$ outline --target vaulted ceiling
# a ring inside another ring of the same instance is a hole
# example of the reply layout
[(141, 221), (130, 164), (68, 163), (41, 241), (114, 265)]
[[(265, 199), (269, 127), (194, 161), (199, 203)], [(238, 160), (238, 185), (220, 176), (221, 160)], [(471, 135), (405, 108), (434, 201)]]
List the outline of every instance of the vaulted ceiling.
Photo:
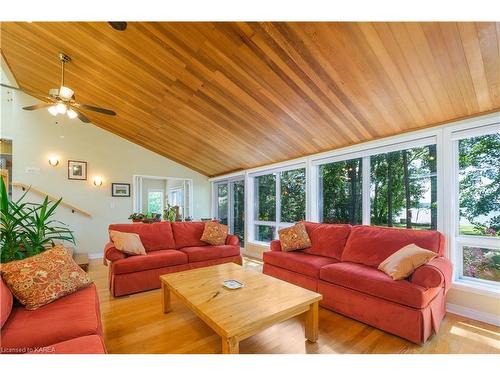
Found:
[(500, 23), (142, 23), (130, 23), (124, 32), (115, 31), (105, 23), (2, 23), (0, 40), (2, 52), (21, 88), (44, 93), (59, 83), (60, 68), (57, 53), (63, 51), (74, 59), (67, 67), (66, 85), (74, 89), (79, 101), (110, 108), (117, 112), (116, 118), (85, 111), (94, 124), (209, 176), (284, 160), (387, 136), (485, 112), (500, 109)]

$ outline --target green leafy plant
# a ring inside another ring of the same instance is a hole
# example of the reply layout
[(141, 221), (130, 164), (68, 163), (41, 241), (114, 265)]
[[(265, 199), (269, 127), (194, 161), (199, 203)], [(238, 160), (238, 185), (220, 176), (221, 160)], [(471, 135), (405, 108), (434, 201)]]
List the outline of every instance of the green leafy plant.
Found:
[(174, 222), (176, 219), (176, 211), (175, 206), (171, 206), (170, 204), (167, 204), (167, 208), (164, 210), (163, 215), (163, 219), (167, 221)]
[(140, 221), (144, 219), (145, 217), (145, 215), (141, 213), (132, 213), (129, 217), (128, 219), (131, 220)]
[(62, 222), (52, 219), (56, 209), (60, 204), (62, 199), (52, 203), (47, 196), (43, 202), (39, 204), (24, 202), (24, 198), (29, 190), (24, 193), (18, 201), (9, 201), (4, 181), (0, 178), (0, 242), (1, 246), (0, 261), (3, 263), (35, 255), (42, 252), (53, 245), (55, 240), (61, 240), (75, 243), (73, 232)]

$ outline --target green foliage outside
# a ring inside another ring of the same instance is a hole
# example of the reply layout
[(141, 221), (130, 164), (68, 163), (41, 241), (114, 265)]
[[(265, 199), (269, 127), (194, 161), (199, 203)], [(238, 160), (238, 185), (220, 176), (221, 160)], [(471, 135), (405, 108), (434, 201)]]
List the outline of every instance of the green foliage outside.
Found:
[(258, 206), (256, 212), (256, 220), (261, 221), (276, 221), (276, 176), (272, 174), (260, 176), (255, 178), (255, 188), (256, 194), (258, 198)]
[(305, 168), (281, 172), (280, 180), (281, 182), (281, 222), (294, 223), (305, 219), (305, 186), (306, 188), (305, 179)]
[[(383, 154), (374, 155), (370, 158), (371, 168), (371, 224), (393, 227), (402, 227), (418, 229), (437, 229), (437, 189), (436, 166), (436, 145), (430, 145), (424, 147), (420, 147)], [(413, 209), (430, 209), (430, 219), (428, 223), (416, 224), (417, 218), (412, 216)], [(426, 194), (430, 195), (430, 202), (421, 202)], [(403, 219), (395, 220), (403, 214)]]
[(63, 240), (75, 243), (72, 231), (68, 229), (64, 223), (52, 219), (56, 209), (63, 199), (51, 203), (46, 196), (43, 202), (39, 204), (24, 202), (24, 199), (28, 191), (22, 195), (20, 199), (16, 201), (9, 200), (4, 180), (0, 178), (0, 243), (1, 247), (0, 258), (0, 262), (4, 263), (32, 256), (40, 253), (53, 246), (55, 240)]
[(362, 159), (353, 159), (351, 160), (325, 164), (320, 166), (319, 172), (320, 180), (320, 197), (321, 201), (320, 210), (320, 221), (330, 223), (342, 223), (361, 224), (362, 220)]
[(240, 240), (240, 246), (244, 246), (244, 228), (245, 230), (244, 219), (245, 206), (244, 197), (244, 181), (235, 181), (232, 186), (233, 186), (233, 196), (232, 194), (233, 202), (233, 210), (232, 214), (233, 220), (233, 234), (238, 236)]
[(459, 141), (459, 189), (460, 195), (459, 199), (460, 217), (465, 218), (470, 222), (472, 226), (461, 225), (460, 234), (473, 235), (500, 236), (500, 133), (464, 139)]

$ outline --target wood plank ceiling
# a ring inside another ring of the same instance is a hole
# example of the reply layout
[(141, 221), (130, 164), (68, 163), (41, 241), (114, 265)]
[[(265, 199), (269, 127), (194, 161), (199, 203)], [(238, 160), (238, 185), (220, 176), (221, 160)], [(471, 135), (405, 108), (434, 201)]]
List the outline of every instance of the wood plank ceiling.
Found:
[(209, 176), (284, 160), (387, 136), (485, 112), (500, 109), (500, 23), (130, 23), (126, 32), (115, 31), (105, 23), (1, 23), (1, 50), (21, 88), (44, 92), (58, 85), (60, 72), (57, 53), (62, 50), (74, 59), (67, 67), (66, 84), (75, 90), (78, 101), (112, 108), (119, 114), (113, 118), (91, 112), (85, 112), (94, 124)]

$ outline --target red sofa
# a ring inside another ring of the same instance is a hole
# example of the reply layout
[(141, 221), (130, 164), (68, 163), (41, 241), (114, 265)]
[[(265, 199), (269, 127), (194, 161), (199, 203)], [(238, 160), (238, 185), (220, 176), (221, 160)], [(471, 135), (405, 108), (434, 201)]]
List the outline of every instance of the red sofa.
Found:
[[(444, 236), (436, 231), (412, 230), (370, 226), (357, 226), (304, 222), (313, 246), (302, 251), (282, 252), (280, 242), (276, 240), (271, 242), (270, 250), (264, 253), (264, 273), (323, 294), (321, 306), (399, 336), (416, 343), (423, 344), (433, 332), (437, 332), (441, 321), (446, 313), (445, 296), (451, 284), (452, 266), (450, 261), (444, 257)], [(440, 256), (417, 269), (409, 279), (395, 281), (377, 268), (382, 261), (402, 247), (412, 243), (435, 252)]]
[(0, 290), (0, 349), (2, 354), (21, 354), (25, 353), (40, 354), (104, 354), (106, 351), (103, 339), (98, 296), (94, 283), (83, 289), (34, 310), (28, 310), (15, 302), (12, 294), (2, 279), (1, 281)]
[(111, 241), (104, 248), (105, 260), (111, 262), (109, 270), (109, 288), (114, 296), (120, 296), (152, 289), (160, 288), (160, 276), (164, 274), (230, 262), (241, 264), (242, 260), (238, 237), (234, 235), (228, 235), (225, 245), (212, 246), (200, 240), (204, 229), (205, 222), (161, 222), (149, 224), (138, 223), (130, 224), (113, 224), (109, 226), (109, 230), (138, 234), (148, 254), (142, 255), (128, 256), (117, 250)]

